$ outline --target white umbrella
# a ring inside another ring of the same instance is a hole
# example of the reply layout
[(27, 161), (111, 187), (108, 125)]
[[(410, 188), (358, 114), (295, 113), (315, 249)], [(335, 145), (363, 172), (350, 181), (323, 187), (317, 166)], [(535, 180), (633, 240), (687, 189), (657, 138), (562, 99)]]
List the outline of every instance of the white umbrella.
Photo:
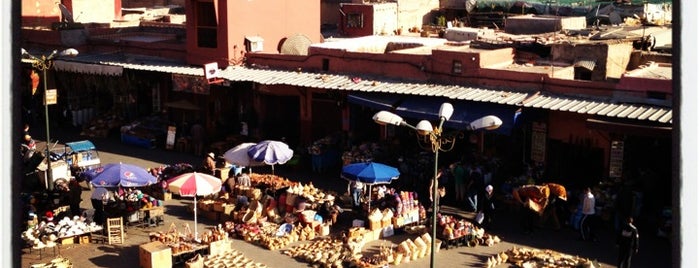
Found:
[(272, 172), (274, 175), (274, 165), (283, 164), (290, 160), (293, 156), (293, 150), (285, 143), (280, 141), (268, 140), (264, 140), (250, 147), (247, 152), (249, 157), (254, 161), (259, 161), (272, 166)]
[(222, 182), (219, 178), (203, 173), (192, 172), (194, 173), (186, 173), (167, 180), (169, 190), (174, 193), (178, 194), (181, 196), (194, 196), (194, 235), (195, 239), (198, 239), (197, 224), (197, 196), (204, 196), (218, 193), (221, 189)]
[(239, 166), (246, 167), (261, 166), (266, 164), (263, 162), (259, 162), (254, 160), (248, 155), (248, 151), (250, 147), (256, 145), (256, 143), (242, 143), (230, 149), (223, 154), (223, 158), (229, 163)]

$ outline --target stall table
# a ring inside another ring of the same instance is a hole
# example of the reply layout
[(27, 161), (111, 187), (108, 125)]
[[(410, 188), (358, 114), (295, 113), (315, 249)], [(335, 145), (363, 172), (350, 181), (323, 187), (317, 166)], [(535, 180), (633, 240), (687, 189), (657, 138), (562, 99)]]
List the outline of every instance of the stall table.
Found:
[(183, 251), (180, 251), (176, 253), (172, 253), (172, 256), (173, 264), (178, 264), (183, 263), (195, 256), (197, 253), (201, 255), (208, 255), (209, 246), (208, 245), (189, 243), (192, 247), (192, 249)]

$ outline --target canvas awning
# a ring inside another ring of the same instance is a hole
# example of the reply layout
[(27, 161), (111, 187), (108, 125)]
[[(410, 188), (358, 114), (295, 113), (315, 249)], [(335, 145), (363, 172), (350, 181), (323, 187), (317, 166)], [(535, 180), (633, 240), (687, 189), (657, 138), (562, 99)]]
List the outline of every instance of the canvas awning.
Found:
[(517, 107), (513, 106), (450, 99), (438, 97), (407, 95), (383, 94), (353, 93), (348, 95), (348, 102), (380, 110), (386, 110), (399, 115), (407, 119), (418, 120), (425, 119), (434, 122), (437, 120), (440, 107), (442, 103), (447, 102), (451, 103), (454, 107), (454, 113), (449, 121), (445, 121), (445, 126), (457, 129), (465, 129), (471, 122), (488, 115), (494, 115), (500, 118), (503, 122), (502, 126), (495, 131), (502, 134), (508, 134), (514, 125), (514, 117)]
[(77, 73), (92, 74), (104, 75), (113, 76), (121, 76), (123, 72), (123, 66), (118, 66), (97, 64), (69, 61), (56, 60), (54, 63), (54, 69), (60, 71), (73, 72)]
[(194, 104), (188, 101), (189, 100), (181, 99), (183, 100), (179, 100), (170, 102), (167, 102), (163, 105), (166, 107), (178, 109), (187, 110), (192, 110), (197, 111), (195, 110), (200, 110), (200, 108)]

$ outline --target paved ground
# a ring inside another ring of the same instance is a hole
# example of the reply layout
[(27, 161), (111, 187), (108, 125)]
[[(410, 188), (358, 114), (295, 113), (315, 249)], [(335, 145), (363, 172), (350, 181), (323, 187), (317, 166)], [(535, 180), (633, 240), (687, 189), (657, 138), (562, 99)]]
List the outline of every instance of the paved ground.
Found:
[[(516, 215), (507, 211), (501, 211), (497, 214), (495, 225), (486, 232), (500, 236), (503, 242), (492, 247), (479, 246), (471, 248), (463, 247), (441, 250), (436, 257), (437, 267), (484, 267), (486, 258), (515, 246), (555, 250), (560, 252), (596, 260), (604, 267), (615, 267), (616, 251), (614, 244), (614, 237), (609, 229), (601, 230), (600, 240), (594, 243), (577, 241), (578, 234), (573, 230), (565, 228), (559, 231), (540, 229), (532, 235), (524, 235), (519, 231)], [(63, 246), (60, 250), (60, 255), (69, 258), (76, 267), (139, 267), (138, 245), (148, 241), (148, 231), (166, 231), (171, 222), (180, 226), (185, 223), (193, 227), (193, 215), (184, 208), (191, 203), (191, 199), (173, 199), (164, 203), (166, 210), (165, 225), (150, 228), (132, 227), (127, 228), (127, 243), (123, 245), (89, 244)], [(150, 150), (121, 144), (117, 136), (106, 138), (92, 138), (91, 140), (98, 146), (103, 163), (120, 162), (136, 164), (145, 167), (154, 167), (163, 164), (171, 164), (186, 162), (197, 165), (201, 161), (199, 157), (188, 154), (158, 149)], [(670, 244), (668, 240), (656, 237), (651, 233), (642, 231), (642, 236), (640, 253), (635, 257), (633, 267), (670, 267), (671, 262)], [(276, 251), (270, 251), (235, 238), (232, 242), (234, 248), (244, 253), (247, 257), (272, 267), (310, 267), (304, 263), (299, 262)], [(321, 175), (309, 173), (309, 168), (290, 170), (283, 167), (275, 169), (277, 174), (293, 180), (306, 182), (311, 181), (319, 188), (342, 191), (346, 185), (333, 173)], [(21, 267), (28, 267), (33, 263), (48, 262), (53, 258), (51, 253), (40, 260), (38, 253), (18, 248), (22, 251)], [(60, 132), (52, 129), (54, 138), (62, 142), (82, 139), (73, 131)], [(400, 266), (429, 267), (429, 257)], [(216, 223), (200, 217), (198, 229), (203, 230)], [(89, 198), (90, 190), (83, 192), (82, 208), (90, 210)], [(382, 242), (375, 242), (368, 245), (364, 250), (376, 250)], [(260, 167), (253, 171), (260, 173), (270, 172), (268, 168)], [(388, 240), (400, 241), (406, 236), (396, 236)], [(443, 208), (458, 213), (464, 213), (456, 208)], [(40, 142), (39, 149), (44, 145)]]

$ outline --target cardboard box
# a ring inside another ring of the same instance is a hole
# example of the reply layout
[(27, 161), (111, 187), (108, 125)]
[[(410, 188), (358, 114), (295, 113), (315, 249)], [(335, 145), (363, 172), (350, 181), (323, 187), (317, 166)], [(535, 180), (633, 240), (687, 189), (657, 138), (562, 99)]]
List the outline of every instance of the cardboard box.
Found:
[(370, 230), (374, 230), (381, 229), (382, 227), (382, 221), (380, 220), (370, 220), (369, 223), (369, 228)]
[(79, 244), (90, 244), (90, 235), (88, 234), (84, 235), (79, 236), (78, 242), (79, 240)]
[(58, 243), (56, 244), (65, 245), (70, 245), (75, 244), (76, 237), (74, 236), (70, 236), (72, 237), (68, 237), (60, 238), (58, 239)]
[(394, 218), (390, 217), (391, 218), (387, 217), (383, 217), (385, 218), (382, 218), (381, 223), (381, 228), (385, 228), (392, 225), (392, 219)]
[(215, 255), (224, 254), (229, 251), (231, 250), (231, 241), (227, 239), (222, 239), (224, 240), (215, 241), (210, 243), (209, 246), (209, 254), (211, 255)]
[(405, 225), (404, 220), (405, 219), (401, 216), (396, 217), (392, 218), (392, 220), (394, 228), (399, 228)]
[(321, 236), (326, 236), (330, 234), (330, 224), (326, 223), (319, 226), (319, 230), (318, 235)]
[(169, 268), (173, 266), (172, 259), (172, 252), (170, 247), (166, 245), (159, 241), (154, 241), (152, 242), (146, 243), (139, 246), (140, 268)]

